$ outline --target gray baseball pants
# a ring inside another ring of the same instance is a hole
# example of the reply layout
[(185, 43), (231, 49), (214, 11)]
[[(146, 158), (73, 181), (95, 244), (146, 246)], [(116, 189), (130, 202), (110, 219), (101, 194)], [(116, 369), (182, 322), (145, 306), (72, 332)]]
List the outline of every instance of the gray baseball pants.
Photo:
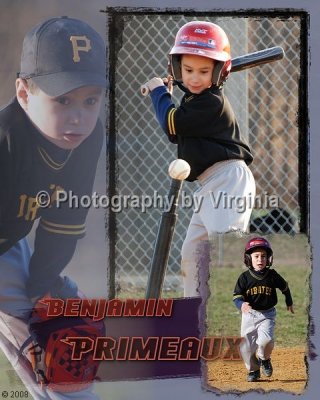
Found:
[(260, 365), (258, 359), (265, 360), (270, 358), (274, 345), (274, 330), (275, 326), (276, 310), (274, 307), (266, 311), (262, 311), (252, 310), (246, 313), (242, 313), (241, 332), (242, 341), (240, 346), (240, 350), (242, 358), (248, 371), (249, 372), (253, 372), (259, 369)]

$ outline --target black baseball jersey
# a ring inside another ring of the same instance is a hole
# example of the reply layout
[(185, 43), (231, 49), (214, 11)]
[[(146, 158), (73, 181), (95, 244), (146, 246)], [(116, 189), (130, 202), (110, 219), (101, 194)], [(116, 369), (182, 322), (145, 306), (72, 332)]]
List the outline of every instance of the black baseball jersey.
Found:
[[(15, 98), (11, 103), (0, 111), (0, 135), (3, 139), (0, 144), (0, 179), (1, 183), (0, 200), (0, 254), (4, 253), (13, 245), (28, 234), (36, 220), (40, 220), (35, 235), (34, 251), (29, 266), (30, 276), (27, 291), (30, 296), (43, 295), (49, 288), (72, 257), (78, 239), (85, 235), (85, 224), (88, 208), (74, 202), (71, 206), (66, 202), (57, 207), (56, 201), (58, 192), (62, 190), (80, 200), (81, 196), (91, 196), (97, 163), (103, 140), (103, 130), (100, 120), (91, 135), (74, 150), (64, 150), (46, 140), (32, 124)], [(37, 200), (37, 195), (42, 191), (47, 192), (50, 198), (50, 205), (42, 208)]]
[(262, 273), (258, 273), (251, 269), (249, 269), (241, 274), (238, 279), (233, 294), (233, 300), (239, 299), (249, 303), (252, 308), (256, 310), (266, 310), (275, 306), (278, 302), (276, 289), (279, 289), (285, 296), (286, 306), (292, 306), (292, 300), (290, 290), (286, 281), (273, 269), (267, 269)]
[(187, 161), (191, 167), (191, 172), (187, 180), (192, 182), (203, 172), (209, 167), (218, 162), (231, 159), (242, 159), (249, 165), (253, 159), (249, 146), (242, 136), (235, 116), (231, 106), (228, 100), (221, 89), (215, 86), (210, 87), (199, 94), (193, 94), (187, 91), (182, 99), (180, 106), (176, 108), (171, 99), (171, 95), (167, 91), (165, 87), (161, 86), (151, 92), (152, 99), (156, 112), (157, 117), (162, 127), (167, 134), (170, 141), (178, 145), (178, 157)]

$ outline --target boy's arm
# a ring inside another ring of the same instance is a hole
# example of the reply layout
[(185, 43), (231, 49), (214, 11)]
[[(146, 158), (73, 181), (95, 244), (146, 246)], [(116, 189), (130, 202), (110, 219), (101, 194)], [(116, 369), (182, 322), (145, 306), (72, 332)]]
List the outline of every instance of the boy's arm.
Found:
[(276, 273), (277, 286), (285, 296), (285, 300), (287, 308), (287, 310), (291, 312), (292, 313), (294, 313), (293, 306), (293, 301), (289, 287), (287, 282), (280, 274)]
[(69, 235), (55, 234), (47, 231), (39, 224), (36, 234), (34, 247), (34, 251), (31, 258), (29, 266), (29, 278), (26, 286), (27, 294), (30, 299), (38, 298), (43, 296), (49, 292), (54, 292), (60, 285), (61, 281), (60, 274), (69, 262), (73, 256), (79, 236), (73, 235)]
[(240, 276), (237, 281), (233, 294), (233, 301), (235, 305), (239, 310), (243, 312), (247, 312), (251, 310), (251, 306), (250, 305), (246, 300), (243, 294), (244, 292), (243, 280), (243, 276)]
[(161, 79), (162, 85), (159, 79), (158, 85), (151, 92), (151, 97), (156, 114), (156, 117), (160, 125), (163, 130), (168, 136), (169, 140), (174, 143), (176, 143), (176, 136), (170, 133), (168, 122), (168, 114), (176, 109), (175, 105), (172, 101), (171, 95)]
[(294, 312), (293, 305), (289, 306), (287, 306), (287, 310), (294, 314)]
[(151, 97), (158, 121), (171, 142), (177, 143), (177, 136), (192, 137), (211, 137), (214, 133), (219, 139), (219, 135), (225, 131), (226, 127), (234, 130), (235, 118), (233, 112), (227, 103), (224, 105), (221, 98), (212, 94), (208, 91), (198, 95), (193, 95), (189, 92), (189, 96), (185, 97), (181, 105), (176, 107), (172, 100), (170, 92), (160, 78), (153, 78), (157, 80), (151, 92)]
[(236, 306), (240, 311), (245, 313), (251, 311), (252, 309), (249, 302), (246, 302), (243, 297), (244, 296), (234, 296), (233, 299), (233, 301)]
[[(61, 279), (60, 274), (72, 258), (76, 248), (77, 240), (85, 236), (85, 223), (88, 211), (87, 207), (69, 205), (67, 201), (58, 207), (53, 206), (44, 210), (36, 232), (34, 244), (34, 252), (32, 255), (29, 266), (29, 279), (27, 283), (27, 293), (30, 299), (44, 296), (49, 290), (51, 294), (56, 288), (58, 293), (61, 288)], [(72, 194), (81, 199), (82, 196), (91, 196), (95, 177), (97, 164), (101, 149), (103, 140), (103, 130), (101, 122), (99, 120), (94, 131), (90, 136), (86, 144), (81, 147), (74, 156), (78, 159), (77, 163), (78, 167), (70, 177), (72, 184)]]
[(218, 139), (224, 133), (227, 128), (231, 130), (236, 129), (236, 123), (234, 115), (231, 109), (227, 104), (223, 104), (222, 98), (213, 94), (209, 90), (199, 94), (186, 94), (180, 106), (176, 108), (172, 100), (170, 94), (164, 85), (154, 88), (151, 93), (151, 97), (157, 118), (162, 128), (172, 142), (176, 140), (176, 136), (206, 138), (214, 136)]
[(241, 308), (245, 301), (244, 300), (243, 296), (241, 295), (233, 295), (233, 301), (236, 307), (240, 310), (241, 310)]
[(292, 313), (294, 313), (293, 306), (293, 302), (290, 290), (288, 286), (288, 284), (284, 291), (282, 291), (285, 297), (286, 307), (287, 305), (287, 310), (291, 312)]

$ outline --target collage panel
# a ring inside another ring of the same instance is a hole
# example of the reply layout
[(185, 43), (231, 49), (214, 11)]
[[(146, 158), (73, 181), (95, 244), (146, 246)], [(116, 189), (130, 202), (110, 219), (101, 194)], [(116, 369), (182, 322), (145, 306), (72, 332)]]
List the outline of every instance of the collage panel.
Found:
[[(245, 154), (246, 144), (241, 145), (243, 154), (233, 156), (246, 159), (255, 181), (248, 177), (244, 193), (235, 186), (228, 188), (227, 184), (207, 189), (212, 192), (208, 201), (217, 215), (201, 217), (201, 207), (207, 203), (200, 189), (201, 185), (192, 175), (187, 177), (181, 188), (178, 213), (162, 294), (168, 297), (194, 296), (196, 291), (185, 292), (180, 274), (180, 260), (187, 247), (194, 244), (189, 242), (182, 248), (192, 216), (200, 215), (200, 219), (218, 221), (204, 228), (202, 240), (206, 239), (206, 231), (221, 232), (236, 229), (267, 233), (279, 232), (291, 234), (306, 230), (307, 188), (306, 134), (307, 114), (303, 84), (305, 77), (304, 64), (300, 62), (305, 56), (305, 15), (301, 13), (265, 13), (260, 16), (258, 12), (251, 16), (234, 13), (226, 15), (188, 12), (162, 13), (151, 11), (147, 13), (136, 13), (125, 10), (120, 13), (116, 11), (110, 15), (113, 26), (118, 28), (109, 30), (117, 39), (111, 53), (111, 61), (115, 91), (110, 101), (116, 105), (113, 123), (114, 139), (109, 148), (109, 158), (117, 162), (117, 169), (110, 172), (109, 197), (117, 200), (109, 210), (110, 224), (117, 227), (115, 241), (110, 243), (110, 269), (114, 279), (112, 291), (121, 297), (143, 297), (147, 281), (161, 214), (170, 206), (169, 192), (171, 179), (168, 173), (169, 164), (183, 155), (193, 164), (191, 170), (198, 168), (203, 171), (210, 157), (204, 161), (196, 161), (196, 156), (187, 154), (188, 138), (178, 145), (178, 154), (172, 137), (167, 138), (155, 117), (151, 97), (142, 95), (141, 88), (154, 75), (163, 77), (167, 75), (168, 54), (175, 49), (174, 43), (178, 29), (198, 20), (216, 24), (227, 32), (231, 49), (231, 56), (235, 64), (241, 60), (241, 56), (270, 49), (280, 53), (273, 61), (271, 56), (265, 65), (258, 66), (231, 72), (222, 86), (236, 116), (244, 143), (248, 143), (252, 154)], [(179, 104), (184, 92), (175, 86), (171, 100)], [(224, 214), (220, 209), (236, 211), (235, 222), (225, 222), (233, 212)], [(226, 172), (225, 178), (232, 186), (232, 177), (228, 178)], [(248, 227), (246, 211), (251, 215)], [(203, 222), (195, 222), (196, 227)]]
[(83, 298), (107, 298), (107, 249), (104, 220), (105, 210), (93, 204), (94, 193), (106, 194), (105, 148), (106, 138), (105, 124), (106, 116), (105, 104), (107, 80), (106, 67), (106, 40), (105, 17), (99, 10), (98, 5), (84, 4), (76, 10), (75, 3), (45, 2), (34, 0), (24, 2), (3, 0), (0, 5), (1, 35), (1, 62), (0, 161), (1, 165), (0, 214), (0, 371), (1, 397), (45, 399), (74, 397), (96, 399), (97, 395), (92, 383), (99, 363), (91, 359), (90, 369), (70, 359), (70, 346), (63, 342), (64, 338), (82, 331), (93, 337), (105, 334), (104, 322), (93, 322), (87, 318), (73, 318), (49, 315), (47, 299), (61, 305), (74, 298), (77, 303)]
[[(210, 293), (207, 302), (206, 315), (207, 335), (214, 338), (220, 346), (218, 350), (212, 352), (204, 368), (204, 381), (207, 388), (215, 393), (234, 393), (241, 394), (253, 390), (266, 394), (275, 391), (299, 395), (304, 394), (309, 380), (307, 356), (310, 350), (310, 341), (311, 267), (311, 253), (307, 237), (303, 233), (292, 236), (280, 234), (273, 234), (261, 236), (246, 235), (240, 238), (237, 234), (228, 233), (214, 240), (215, 244), (211, 250), (214, 255), (210, 271), (209, 288)], [(265, 260), (259, 258), (261, 249), (267, 251)]]

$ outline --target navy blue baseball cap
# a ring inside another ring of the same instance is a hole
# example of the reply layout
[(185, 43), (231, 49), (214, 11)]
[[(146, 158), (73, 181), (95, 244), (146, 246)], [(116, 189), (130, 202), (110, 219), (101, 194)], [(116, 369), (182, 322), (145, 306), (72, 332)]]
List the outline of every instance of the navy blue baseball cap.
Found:
[(104, 88), (107, 86), (106, 71), (106, 50), (104, 42), (100, 35), (91, 27), (85, 22), (64, 16), (47, 20), (36, 26), (30, 31), (26, 35), (24, 39), (21, 60), (21, 68), (18, 77), (26, 79), (31, 78), (40, 89), (50, 96), (58, 96), (66, 93), (72, 90), (85, 86), (99, 86)]

